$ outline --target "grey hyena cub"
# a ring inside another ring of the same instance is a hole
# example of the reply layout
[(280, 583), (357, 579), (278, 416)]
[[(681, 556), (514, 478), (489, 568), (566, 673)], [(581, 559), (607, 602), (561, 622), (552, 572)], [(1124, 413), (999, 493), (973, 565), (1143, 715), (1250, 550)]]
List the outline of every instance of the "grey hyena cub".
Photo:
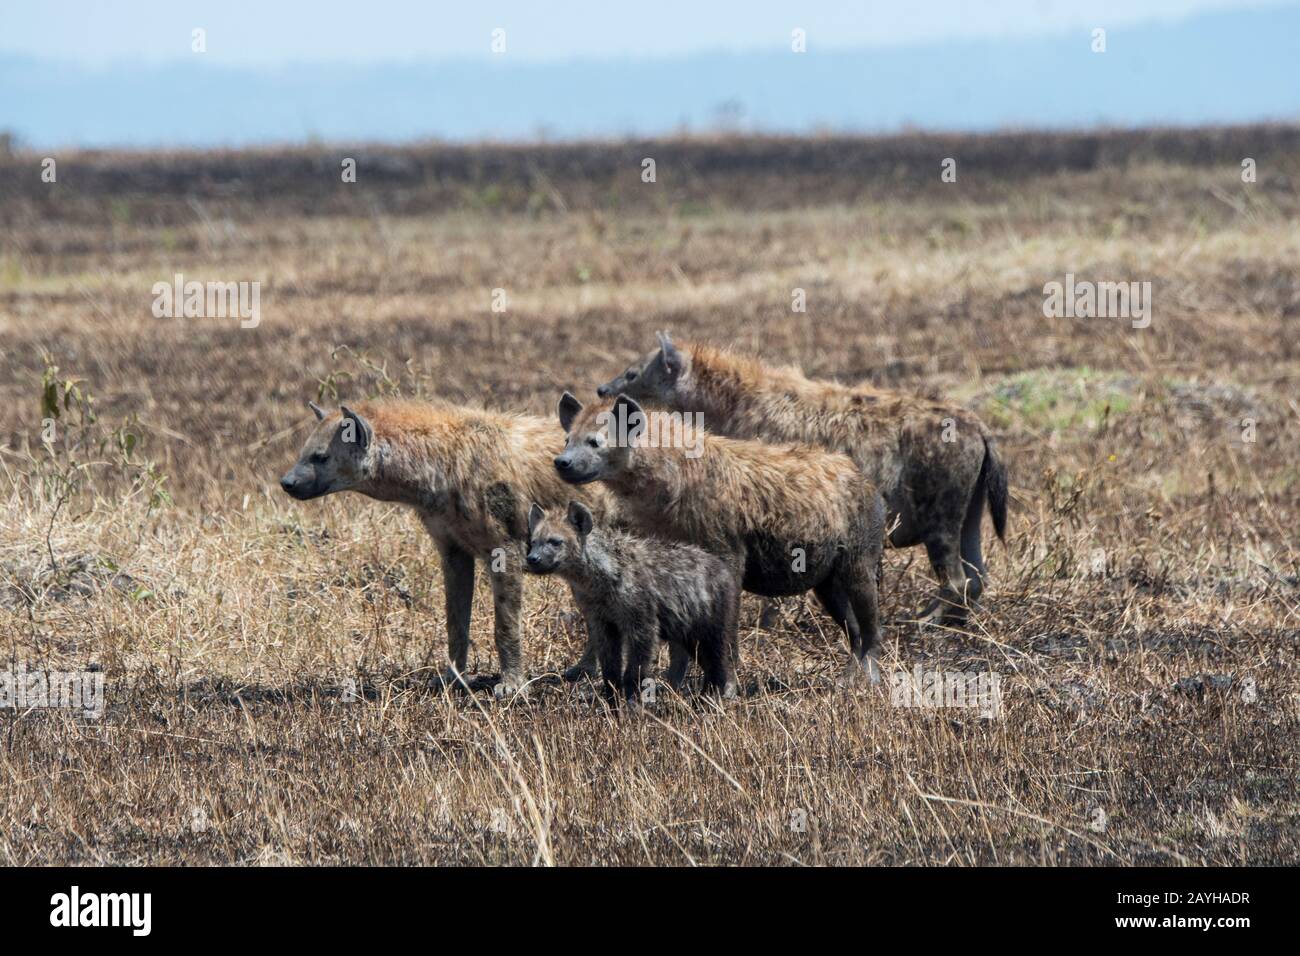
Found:
[(736, 695), (733, 647), (738, 583), (724, 562), (698, 547), (636, 537), (614, 529), (594, 527), (592, 513), (579, 502), (570, 502), (566, 512), (547, 512), (534, 502), (529, 514), (529, 547), (525, 567), (536, 574), (557, 573), (568, 582), (595, 644), (605, 683), (632, 703), (638, 702), (643, 680), (650, 675), (659, 640), (670, 644), (669, 684), (678, 688), (691, 658), (698, 660), (704, 672), (705, 688), (727, 699)]

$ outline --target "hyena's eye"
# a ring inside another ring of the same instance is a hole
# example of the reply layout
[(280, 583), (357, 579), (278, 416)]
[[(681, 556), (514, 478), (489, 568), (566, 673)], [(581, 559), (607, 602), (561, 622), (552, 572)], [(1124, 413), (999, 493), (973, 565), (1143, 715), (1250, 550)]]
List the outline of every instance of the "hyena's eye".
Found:
[(328, 457), (326, 454), (318, 452), (309, 457), (308, 461), (313, 464), (323, 464), (328, 461)]
[(588, 446), (594, 449), (599, 447), (599, 441), (594, 437), (589, 437), (586, 442)]
[(638, 371), (634, 369), (629, 369), (626, 373), (626, 378), (628, 382), (634, 381), (638, 375)]
[(549, 538), (546, 543), (550, 546), (554, 548), (560, 547), (563, 543), (561, 539), (557, 538)]

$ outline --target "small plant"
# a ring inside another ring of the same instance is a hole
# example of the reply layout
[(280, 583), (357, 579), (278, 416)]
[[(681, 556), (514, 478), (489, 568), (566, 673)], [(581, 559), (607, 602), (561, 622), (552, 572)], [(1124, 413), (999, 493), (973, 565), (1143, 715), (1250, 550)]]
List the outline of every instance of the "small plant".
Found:
[(84, 379), (64, 375), (47, 352), (42, 352), (43, 369), (40, 383), (41, 437), (45, 456), (32, 455), (32, 479), (41, 500), (52, 506), (45, 532), (45, 547), (51, 570), (56, 572), (61, 569), (53, 547), (53, 533), (60, 516), (70, 501), (91, 490), (95, 470), (106, 470), (127, 483), (124, 500), (143, 492), (148, 503), (147, 516), (172, 502), (165, 485), (167, 478), (152, 460), (136, 457), (138, 424), (134, 413), (120, 426), (107, 430), (103, 429), (95, 409), (95, 399)]
[[(402, 393), (401, 382), (389, 375), (387, 361), (379, 363), (372, 359), (366, 351), (358, 352), (345, 344), (335, 348), (331, 353), (331, 361), (337, 366), (341, 359), (347, 360), (360, 370), (356, 372), (348, 368), (333, 367), (325, 378), (318, 380), (317, 400), (337, 404), (340, 398), (339, 384), (346, 382), (356, 382), (366, 389), (367, 398), (390, 397), (400, 397)], [(406, 370), (410, 373), (410, 359)]]

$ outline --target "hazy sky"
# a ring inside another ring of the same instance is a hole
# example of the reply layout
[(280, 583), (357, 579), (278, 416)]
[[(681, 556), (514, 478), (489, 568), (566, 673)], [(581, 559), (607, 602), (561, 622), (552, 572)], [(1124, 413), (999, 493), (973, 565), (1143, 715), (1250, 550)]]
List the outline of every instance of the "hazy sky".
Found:
[(579, 57), (667, 56), (709, 50), (757, 50), (788, 46), (793, 27), (806, 29), (809, 50), (887, 46), (945, 39), (1029, 35), (1100, 26), (1110, 28), (1156, 19), (1176, 19), (1203, 11), (1277, 5), (1266, 0), (875, 0), (869, 2), (808, 0), (467, 0), (319, 0), (297, 3), (249, 0), (0, 0), (0, 52), (69, 61), (88, 66), (125, 61), (159, 61), (190, 56), (191, 29), (202, 26), (207, 32), (207, 59), (215, 65), (277, 65), (293, 62), (370, 62), (487, 57), (491, 30), (505, 28), (508, 55), (521, 60), (560, 60)]

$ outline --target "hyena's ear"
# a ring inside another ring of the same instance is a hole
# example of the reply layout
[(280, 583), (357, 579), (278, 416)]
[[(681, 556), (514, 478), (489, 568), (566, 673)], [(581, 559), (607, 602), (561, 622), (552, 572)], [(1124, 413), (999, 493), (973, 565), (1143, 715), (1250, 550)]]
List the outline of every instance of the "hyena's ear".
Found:
[(570, 501), (568, 505), (567, 520), (577, 531), (581, 537), (586, 537), (592, 530), (594, 523), (593, 516), (587, 507), (576, 501)]
[(340, 427), (340, 433), (343, 441), (347, 443), (354, 443), (359, 451), (363, 452), (367, 450), (373, 438), (373, 430), (369, 422), (364, 418), (344, 405), (340, 407), (344, 418)]
[(544, 511), (538, 503), (533, 502), (528, 515), (528, 532), (531, 537), (537, 525), (544, 516)]
[(574, 395), (565, 390), (558, 404), (558, 416), (563, 429), (568, 432), (573, 422), (584, 406)]
[(326, 411), (313, 401), (309, 401), (308, 405), (314, 414), (317, 420), (323, 420), (326, 416)]
[(625, 429), (624, 433), (628, 444), (632, 444), (641, 434), (645, 429), (647, 421), (644, 411), (638, 403), (624, 393), (620, 393), (614, 402), (613, 413), (618, 424)]
[(663, 365), (667, 373), (674, 378), (680, 374), (684, 366), (684, 360), (681, 352), (672, 342), (668, 334), (662, 331), (657, 333)]

